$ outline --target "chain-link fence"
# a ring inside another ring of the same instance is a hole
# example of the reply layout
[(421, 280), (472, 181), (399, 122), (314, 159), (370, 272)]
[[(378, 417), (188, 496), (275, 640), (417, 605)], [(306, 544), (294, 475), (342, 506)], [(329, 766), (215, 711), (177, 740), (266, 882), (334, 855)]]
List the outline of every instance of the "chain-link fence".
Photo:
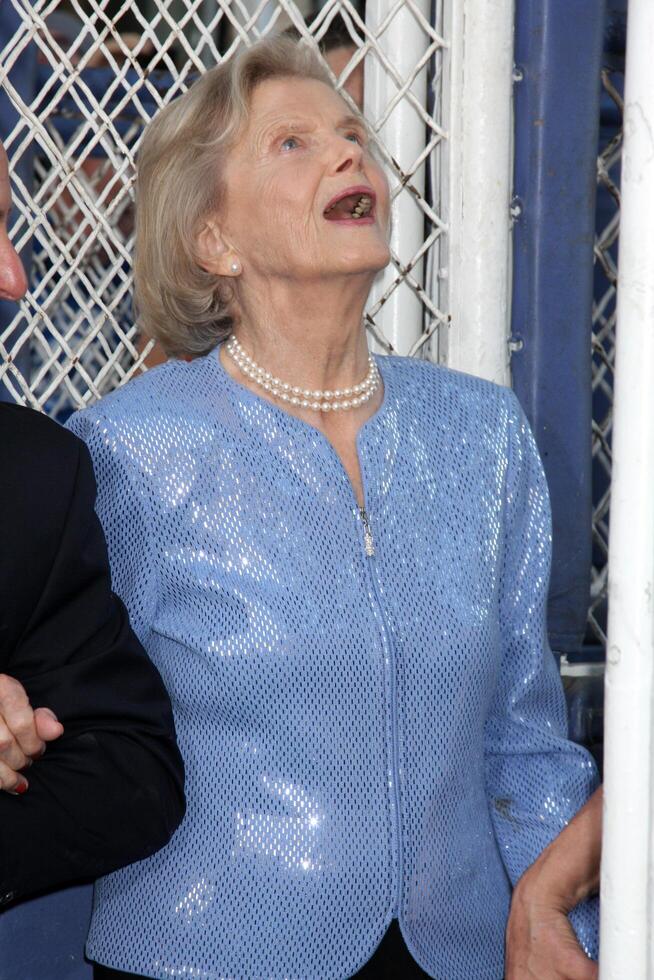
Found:
[(611, 449), (617, 289), (617, 255), (620, 214), (620, 168), (622, 144), (623, 70), (605, 68), (602, 73), (604, 123), (600, 128), (602, 143), (598, 157), (598, 211), (599, 225), (595, 245), (595, 300), (593, 310), (592, 356), (593, 416), (592, 431), (593, 481), (593, 557), (590, 604), (588, 621), (590, 642), (606, 646), (608, 563), (608, 542), (612, 460)]
[[(145, 367), (151, 346), (140, 336), (131, 311), (131, 268), (135, 161), (142, 129), (154, 113), (188, 88), (198, 73), (264, 36), (290, 28), (319, 46), (349, 97), (359, 98), (364, 76), (375, 80), (374, 98), (366, 93), (366, 108), (389, 171), (396, 224), (413, 230), (393, 243), (392, 266), (374, 294), (368, 314), (370, 327), (381, 347), (390, 347), (383, 312), (399, 300), (408, 314), (412, 353), (423, 352), (446, 318), (426, 284), (443, 229), (435, 175), (445, 135), (438, 122), (439, 102), (426, 97), (445, 42), (429, 19), (431, 5), (414, 0), (372, 4), (367, 17), (363, 3), (330, 1), (317, 6), (280, 0), (148, 0), (138, 3), (127, 0), (35, 0), (6, 0), (14, 24), (1, 40), (0, 65), (13, 119), (2, 119), (14, 188), (15, 219), (11, 235), (19, 249), (31, 248), (28, 294), (20, 307), (0, 322), (0, 391), (60, 418), (127, 380)], [(408, 28), (412, 32), (414, 49), (408, 61), (402, 54)], [(399, 127), (405, 135), (399, 150), (391, 142)]]

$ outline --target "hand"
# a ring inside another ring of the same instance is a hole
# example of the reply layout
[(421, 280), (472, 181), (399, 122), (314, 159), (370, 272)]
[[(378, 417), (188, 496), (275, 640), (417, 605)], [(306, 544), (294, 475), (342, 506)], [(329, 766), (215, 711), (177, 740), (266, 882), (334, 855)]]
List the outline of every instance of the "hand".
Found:
[(60, 737), (63, 732), (63, 727), (51, 710), (47, 708), (32, 709), (25, 690), (18, 681), (4, 674), (0, 674), (0, 789), (18, 796), (28, 790), (28, 782), (22, 772), (44, 753), (47, 743)]
[(525, 896), (518, 886), (514, 894), (507, 929), (506, 970), (506, 980), (598, 980), (598, 965), (589, 960), (579, 945), (565, 910), (555, 904)]

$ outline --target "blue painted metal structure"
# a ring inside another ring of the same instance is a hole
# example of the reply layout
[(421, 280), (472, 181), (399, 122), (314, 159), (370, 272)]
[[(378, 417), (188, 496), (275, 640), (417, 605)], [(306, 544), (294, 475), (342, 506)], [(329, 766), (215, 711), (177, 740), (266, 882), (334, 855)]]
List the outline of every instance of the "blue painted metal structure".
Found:
[(554, 548), (549, 613), (550, 640), (555, 651), (576, 655), (583, 645), (590, 590), (592, 499), (591, 476), (591, 336), (596, 170), (600, 89), (600, 72), (605, 22), (605, 0), (517, 0), (515, 58), (518, 79), (515, 86), (515, 192), (520, 208), (514, 231), (512, 330), (516, 348), (512, 358), (513, 385), (530, 419), (544, 462), (551, 493), (554, 524)]
[(83, 955), (91, 912), (92, 885), (80, 885), (24, 902), (0, 913), (0, 980), (92, 980), (93, 969)]

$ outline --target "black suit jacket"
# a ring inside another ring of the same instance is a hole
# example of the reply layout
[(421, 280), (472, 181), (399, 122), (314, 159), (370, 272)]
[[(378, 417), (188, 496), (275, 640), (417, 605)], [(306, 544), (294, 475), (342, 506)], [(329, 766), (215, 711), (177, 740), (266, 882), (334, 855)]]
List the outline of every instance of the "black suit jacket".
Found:
[(20, 406), (0, 404), (0, 672), (13, 676), (25, 686), (33, 706), (49, 706), (65, 726), (65, 732), (28, 771), (29, 791), (19, 798), (0, 791), (0, 905), (30, 893), (83, 878), (93, 878), (153, 853), (166, 843), (184, 814), (182, 762), (175, 741), (171, 709), (161, 678), (131, 630), (124, 605), (112, 594), (104, 537), (94, 510), (95, 484), (89, 455), (83, 443), (50, 419)]

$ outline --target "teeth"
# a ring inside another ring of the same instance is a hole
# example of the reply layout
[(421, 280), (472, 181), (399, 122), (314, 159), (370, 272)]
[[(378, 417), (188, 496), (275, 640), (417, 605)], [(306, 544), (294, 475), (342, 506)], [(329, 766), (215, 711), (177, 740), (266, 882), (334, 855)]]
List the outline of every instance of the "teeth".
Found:
[[(372, 198), (368, 195), (362, 195), (355, 206), (352, 211), (352, 216), (356, 218), (361, 217), (371, 211), (372, 207)], [(326, 209), (325, 214), (331, 212), (336, 207), (337, 201)]]
[(359, 200), (353, 210), (352, 215), (355, 218), (359, 218), (370, 211), (372, 206), (372, 199), (367, 195), (363, 195)]

